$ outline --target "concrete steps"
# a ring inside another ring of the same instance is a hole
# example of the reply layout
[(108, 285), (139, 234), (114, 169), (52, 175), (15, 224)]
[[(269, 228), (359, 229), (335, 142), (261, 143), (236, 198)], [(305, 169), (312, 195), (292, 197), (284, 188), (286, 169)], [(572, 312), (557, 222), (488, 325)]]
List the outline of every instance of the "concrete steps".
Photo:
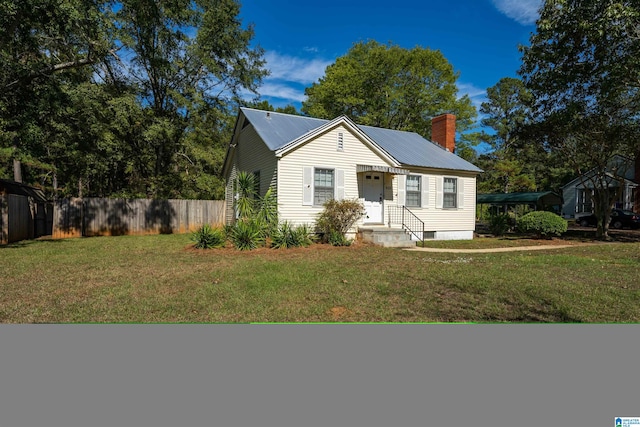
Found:
[(372, 227), (368, 227), (360, 227), (358, 231), (359, 237), (364, 241), (373, 243), (373, 244), (385, 247), (398, 247), (407, 248), (416, 246), (416, 242), (411, 240), (410, 236), (406, 231), (401, 228), (391, 228), (383, 226)]

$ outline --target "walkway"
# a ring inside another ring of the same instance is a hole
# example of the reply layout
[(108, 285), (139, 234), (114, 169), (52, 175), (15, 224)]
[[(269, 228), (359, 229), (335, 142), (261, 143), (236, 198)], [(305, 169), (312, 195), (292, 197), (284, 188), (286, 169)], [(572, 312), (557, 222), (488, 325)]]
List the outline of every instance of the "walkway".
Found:
[(460, 249), (438, 248), (431, 248), (415, 247), (404, 249), (405, 250), (413, 251), (432, 252), (455, 253), (494, 253), (503, 252), (526, 251), (548, 250), (566, 248), (571, 247), (591, 245), (591, 243), (584, 243), (586, 244), (572, 245), (547, 245), (531, 246), (511, 247), (476, 249)]

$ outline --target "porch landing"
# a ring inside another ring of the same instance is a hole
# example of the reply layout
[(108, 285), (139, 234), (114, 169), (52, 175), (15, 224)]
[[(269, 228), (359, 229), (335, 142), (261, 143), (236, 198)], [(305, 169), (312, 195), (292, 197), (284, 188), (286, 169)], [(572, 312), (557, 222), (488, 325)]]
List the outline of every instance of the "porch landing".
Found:
[(377, 226), (363, 226), (358, 228), (358, 235), (361, 240), (366, 242), (370, 242), (376, 245), (387, 247), (398, 247), (407, 248), (416, 246), (416, 242), (411, 240), (410, 236), (403, 228), (392, 228), (382, 225)]

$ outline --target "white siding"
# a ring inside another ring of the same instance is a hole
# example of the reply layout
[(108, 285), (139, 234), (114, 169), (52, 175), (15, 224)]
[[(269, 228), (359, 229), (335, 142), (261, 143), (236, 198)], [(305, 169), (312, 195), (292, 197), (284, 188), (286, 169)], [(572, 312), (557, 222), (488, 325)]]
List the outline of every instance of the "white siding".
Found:
[[(437, 231), (458, 232), (475, 230), (476, 200), (476, 176), (466, 176), (449, 173), (443, 175), (434, 173), (428, 174), (423, 171), (422, 175), (425, 186), (422, 193), (429, 192), (427, 203), (422, 208), (414, 207), (409, 209), (424, 222), (426, 231)], [(458, 178), (460, 208), (452, 209), (442, 209), (442, 181), (444, 176)], [(394, 193), (398, 193), (398, 182), (405, 182), (403, 176), (396, 176), (394, 180)], [(419, 171), (412, 171), (412, 174), (419, 174)]]
[[(358, 175), (356, 171), (356, 164), (384, 166), (392, 166), (374, 152), (361, 140), (343, 126), (336, 127), (278, 158), (262, 142), (252, 126), (247, 126), (241, 133), (235, 155), (233, 171), (261, 171), (261, 195), (271, 184), (276, 189), (280, 219), (290, 221), (296, 224), (313, 224), (322, 210), (322, 206), (307, 205), (303, 199), (304, 191), (304, 172), (318, 168), (335, 169), (336, 196), (350, 199), (360, 197)], [(469, 235), (475, 228), (476, 184), (475, 175), (450, 172), (444, 174), (431, 170), (411, 170), (411, 174), (421, 174), (423, 185), (423, 207), (410, 209), (425, 223), (426, 231), (441, 232), (441, 236)], [(441, 188), (443, 176), (458, 178), (461, 199), (459, 201), (461, 207), (457, 209), (444, 209), (435, 207), (442, 199), (436, 188)], [(387, 207), (403, 205), (398, 203), (399, 198), (404, 199), (404, 184), (398, 189), (399, 180), (404, 183), (404, 176), (385, 174), (384, 204), (385, 208), (384, 222), (387, 222)], [(342, 151), (336, 149), (337, 133), (342, 131), (344, 147)]]
[(241, 131), (236, 150), (236, 160), (235, 164), (238, 171), (253, 172), (260, 170), (260, 196), (264, 195), (269, 186), (273, 186), (275, 191), (276, 179), (276, 158), (274, 154), (262, 141), (252, 126), (248, 126)]
[(226, 184), (226, 221), (228, 225), (233, 222), (235, 218), (235, 214), (233, 206), (234, 202), (234, 182), (238, 172), (244, 171), (252, 173), (256, 171), (260, 171), (260, 196), (264, 195), (270, 186), (275, 190), (277, 182), (276, 168), (277, 164), (276, 158), (272, 151), (269, 150), (255, 131), (253, 126), (248, 126), (241, 131), (237, 142), (237, 146), (235, 150)]
[(575, 184), (567, 186), (565, 186), (562, 190), (563, 203), (562, 210), (562, 216), (565, 218), (574, 218), (576, 209), (577, 197), (577, 189)]
[[(278, 191), (279, 211), (281, 220), (287, 220), (297, 224), (313, 224), (317, 216), (322, 210), (322, 206), (304, 205), (303, 200), (303, 174), (305, 168), (326, 168), (335, 170), (336, 197), (343, 197), (347, 199), (359, 198), (358, 183), (356, 164), (387, 166), (392, 166), (376, 154), (363, 142), (343, 126), (338, 126), (313, 140), (284, 155), (278, 162)], [(343, 132), (343, 150), (336, 150), (337, 132)]]

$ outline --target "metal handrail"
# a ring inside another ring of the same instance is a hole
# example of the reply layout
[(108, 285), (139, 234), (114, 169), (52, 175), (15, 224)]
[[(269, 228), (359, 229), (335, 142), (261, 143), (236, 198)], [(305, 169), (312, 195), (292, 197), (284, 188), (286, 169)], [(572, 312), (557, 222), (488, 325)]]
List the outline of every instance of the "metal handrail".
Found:
[[(425, 229), (424, 222), (417, 217), (412, 211), (405, 206), (390, 206), (387, 211), (388, 213), (388, 225), (390, 228), (392, 224), (401, 224), (402, 228), (407, 231), (418, 239), (422, 241), (422, 245), (424, 246), (425, 234)], [(420, 235), (416, 234), (421, 231)]]

